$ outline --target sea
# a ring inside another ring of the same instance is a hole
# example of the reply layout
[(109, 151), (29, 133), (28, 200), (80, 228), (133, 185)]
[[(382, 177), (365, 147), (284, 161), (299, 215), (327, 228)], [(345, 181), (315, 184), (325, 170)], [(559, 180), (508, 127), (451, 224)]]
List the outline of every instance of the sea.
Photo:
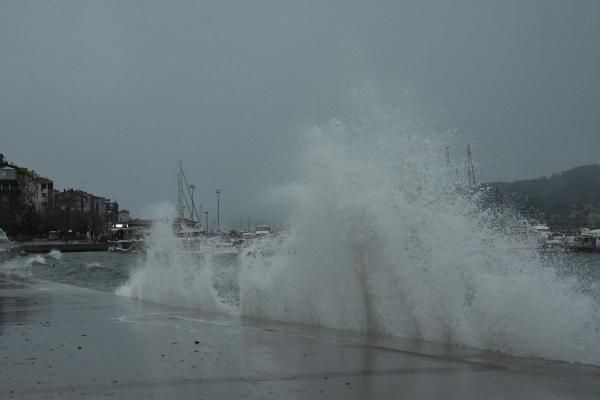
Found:
[[(115, 294), (120, 289), (129, 287), (131, 277), (137, 272), (142, 273), (148, 262), (146, 253), (85, 252), (65, 253), (54, 251), (49, 254), (29, 255), (10, 260), (0, 265), (0, 273), (9, 274), (16, 274), (42, 280), (52, 281)], [(580, 293), (589, 295), (600, 301), (600, 253), (547, 253), (543, 255), (547, 267), (556, 272), (557, 276), (577, 282)], [(211, 277), (211, 284), (225, 303), (239, 305), (239, 286), (238, 282), (240, 263), (237, 255), (227, 254), (218, 254), (212, 260), (218, 269)], [(205, 256), (189, 256), (196, 258), (200, 269)]]

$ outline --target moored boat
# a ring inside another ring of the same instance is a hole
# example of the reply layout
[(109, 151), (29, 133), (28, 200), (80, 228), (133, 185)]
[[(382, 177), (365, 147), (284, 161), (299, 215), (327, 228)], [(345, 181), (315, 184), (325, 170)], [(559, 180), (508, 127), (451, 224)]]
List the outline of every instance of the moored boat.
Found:
[(600, 252), (600, 229), (593, 230), (583, 229), (578, 235), (569, 237), (565, 241), (567, 249), (571, 251), (582, 252)]

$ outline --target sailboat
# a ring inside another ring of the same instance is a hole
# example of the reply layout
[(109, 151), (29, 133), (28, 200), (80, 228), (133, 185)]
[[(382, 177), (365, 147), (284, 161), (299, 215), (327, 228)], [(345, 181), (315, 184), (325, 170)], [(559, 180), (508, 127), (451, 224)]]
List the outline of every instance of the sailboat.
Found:
[(178, 216), (174, 222), (175, 233), (181, 240), (183, 251), (188, 254), (217, 255), (238, 254), (238, 250), (230, 239), (225, 235), (210, 236), (206, 227), (202, 226), (200, 217), (202, 208), (197, 206), (193, 197), (195, 186), (189, 184), (181, 161), (177, 175), (178, 183), (178, 193), (177, 210)]
[(179, 170), (177, 175), (178, 183), (178, 200), (177, 205), (178, 217), (175, 222), (175, 226), (176, 236), (187, 239), (198, 238), (204, 234), (205, 232), (201, 224), (198, 210), (195, 203), (193, 193), (195, 186), (189, 184), (181, 161), (179, 163)]

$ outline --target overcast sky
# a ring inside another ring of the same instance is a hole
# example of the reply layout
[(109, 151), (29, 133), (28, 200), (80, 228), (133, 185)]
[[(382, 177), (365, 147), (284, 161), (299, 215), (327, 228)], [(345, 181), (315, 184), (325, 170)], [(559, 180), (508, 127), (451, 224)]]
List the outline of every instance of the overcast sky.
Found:
[(385, 98), (394, 99), (395, 91), (405, 90), (426, 116), (432, 129), (453, 132), (471, 142), (482, 180), (510, 180), (545, 175), (579, 165), (600, 162), (600, 0), (574, 0), (332, 1), (99, 1), (1, 0), (0, 5), (0, 150), (9, 160), (51, 177), (58, 188), (78, 187), (111, 198), (140, 215), (151, 202), (175, 200), (177, 161), (183, 160), (190, 180), (198, 186), (199, 200), (214, 209), (214, 188), (223, 189), (223, 210), (230, 224), (244, 216), (269, 217), (259, 194), (266, 187), (285, 182), (292, 174), (289, 158), (299, 131), (339, 116), (349, 92), (367, 82), (375, 85)]

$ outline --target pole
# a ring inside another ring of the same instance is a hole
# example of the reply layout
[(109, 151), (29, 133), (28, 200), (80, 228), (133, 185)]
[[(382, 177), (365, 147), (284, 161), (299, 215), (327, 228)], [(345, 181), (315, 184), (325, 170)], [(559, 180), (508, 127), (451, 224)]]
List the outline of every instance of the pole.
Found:
[(191, 195), (191, 201), (192, 207), (190, 211), (191, 213), (191, 218), (193, 223), (195, 222), (194, 219), (194, 212), (195, 208), (194, 201), (194, 195), (195, 185), (190, 185)]
[(447, 167), (448, 181), (450, 182), (452, 179), (451, 163), (450, 156), (450, 147), (448, 146), (446, 146), (446, 159)]
[(247, 226), (248, 224), (247, 229), (249, 233), (250, 231), (250, 222), (251, 218), (249, 215), (247, 218)]
[(208, 211), (204, 211), (205, 217), (205, 224), (206, 224), (205, 229), (207, 236), (209, 232), (208, 217)]
[(66, 207), (66, 215), (65, 213), (66, 221), (66, 225), (65, 229), (66, 233), (66, 241), (68, 244), (69, 238), (69, 230), (70, 220), (69, 215), (70, 211), (70, 207)]
[(179, 161), (179, 171), (177, 175), (178, 185), (178, 211), (180, 220), (180, 224), (182, 222), (183, 218), (183, 209), (182, 188), (182, 179), (181, 175), (182, 167), (182, 163), (183, 162)]
[(218, 190), (218, 198), (217, 218), (217, 230), (219, 234), (221, 232), (220, 217), (220, 196), (221, 192), (222, 191)]
[(470, 144), (468, 144), (467, 149), (467, 164), (468, 174), (469, 186), (470, 186), (472, 182), (473, 186), (474, 186), (478, 185), (476, 183), (476, 179), (474, 169), (472, 158), (472, 154), (470, 146)]

